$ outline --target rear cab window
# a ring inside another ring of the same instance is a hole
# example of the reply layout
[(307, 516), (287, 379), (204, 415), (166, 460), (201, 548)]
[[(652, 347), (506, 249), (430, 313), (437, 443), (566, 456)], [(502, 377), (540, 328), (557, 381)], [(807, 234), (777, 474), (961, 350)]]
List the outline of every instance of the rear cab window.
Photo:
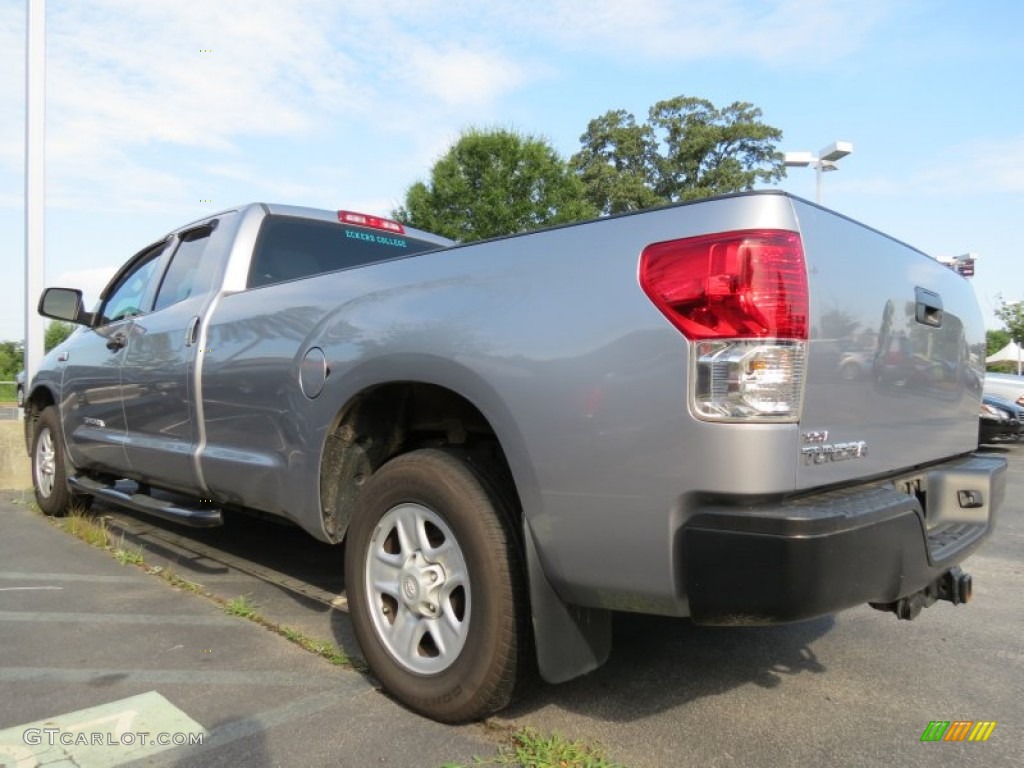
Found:
[(434, 242), (419, 239), (406, 235), (343, 223), (338, 223), (274, 214), (264, 220), (257, 241), (248, 279), (248, 288), (255, 288), (392, 259), (443, 247)]
[(158, 311), (190, 298), (207, 295), (212, 289), (218, 266), (217, 259), (203, 259), (210, 236), (217, 224), (217, 220), (179, 234), (177, 247), (161, 280), (152, 311)]

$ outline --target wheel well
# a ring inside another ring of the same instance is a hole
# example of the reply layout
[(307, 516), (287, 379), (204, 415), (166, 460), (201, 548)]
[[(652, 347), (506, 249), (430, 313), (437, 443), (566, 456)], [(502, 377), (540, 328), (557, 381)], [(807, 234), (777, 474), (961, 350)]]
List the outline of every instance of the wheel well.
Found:
[(480, 410), (462, 396), (441, 386), (412, 382), (396, 382), (369, 388), (351, 399), (336, 417), (330, 428), (322, 458), (320, 475), (322, 516), (325, 530), (332, 541), (340, 541), (346, 531), (354, 506), (367, 479), (389, 459), (417, 448), (439, 447), (457, 450), (501, 493), (505, 494), (512, 508), (520, 509), (510, 468), (494, 429)]
[(32, 447), (32, 441), (35, 429), (35, 425), (40, 415), (46, 408), (55, 404), (52, 393), (44, 387), (40, 387), (25, 399), (23, 410), (24, 431), (26, 450), (31, 455)]

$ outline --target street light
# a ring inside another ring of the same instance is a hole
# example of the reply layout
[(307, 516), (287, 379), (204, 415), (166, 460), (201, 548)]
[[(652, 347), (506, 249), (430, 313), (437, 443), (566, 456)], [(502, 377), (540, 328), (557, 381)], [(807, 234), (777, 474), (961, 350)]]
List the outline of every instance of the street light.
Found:
[(836, 141), (820, 150), (817, 156), (809, 152), (785, 152), (784, 157), (784, 165), (791, 167), (813, 167), (816, 172), (816, 200), (817, 204), (822, 204), (822, 174), (825, 172), (838, 170), (837, 161), (853, 152), (853, 144), (849, 142)]
[(27, 0), (26, 40), (25, 183), (25, 323), (24, 367), (26, 396), (44, 351), (44, 320), (35, 309), (44, 284), (45, 151), (44, 146), (45, 104), (45, 34), (46, 0)]

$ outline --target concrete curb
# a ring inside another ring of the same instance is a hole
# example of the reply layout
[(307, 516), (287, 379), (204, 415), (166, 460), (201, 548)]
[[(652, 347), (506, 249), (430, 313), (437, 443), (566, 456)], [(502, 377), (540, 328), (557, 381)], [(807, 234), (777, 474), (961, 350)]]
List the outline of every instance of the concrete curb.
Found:
[(0, 489), (21, 491), (31, 487), (30, 463), (26, 450), (24, 439), (24, 427), (22, 421), (0, 421)]

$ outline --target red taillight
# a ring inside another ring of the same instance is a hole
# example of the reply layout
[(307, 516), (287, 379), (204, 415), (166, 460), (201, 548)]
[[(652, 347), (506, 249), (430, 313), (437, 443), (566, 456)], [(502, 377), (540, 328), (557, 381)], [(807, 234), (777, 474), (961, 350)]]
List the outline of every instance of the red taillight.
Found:
[(404, 226), (399, 222), (370, 215), (349, 211), (338, 211), (338, 220), (343, 223), (351, 224), (393, 232), (399, 234), (405, 234)]
[(644, 249), (640, 259), (639, 280), (643, 290), (668, 319), (690, 339), (750, 338), (807, 339), (809, 303), (806, 270), (800, 236), (795, 232), (775, 230), (749, 230), (722, 233), (653, 244)]

